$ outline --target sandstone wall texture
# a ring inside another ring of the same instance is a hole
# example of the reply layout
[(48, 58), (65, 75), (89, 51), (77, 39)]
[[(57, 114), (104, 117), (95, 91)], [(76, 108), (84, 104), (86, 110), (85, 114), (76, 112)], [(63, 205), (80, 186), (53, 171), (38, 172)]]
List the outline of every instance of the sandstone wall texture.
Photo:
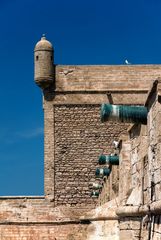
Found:
[[(95, 173), (98, 157), (101, 153), (109, 154), (113, 152), (112, 141), (118, 139), (121, 133), (125, 132), (129, 125), (109, 122), (102, 124), (100, 120), (100, 103), (133, 104), (137, 105), (144, 104), (147, 92), (152, 81), (161, 76), (161, 65), (124, 66), (54, 66), (54, 84), (43, 91), (44, 95), (44, 178), (45, 192), (44, 197), (8, 197), (0, 198), (0, 239), (9, 240), (48, 240), (100, 240), (109, 239), (116, 240), (137, 239), (150, 240), (149, 236), (154, 240), (160, 238), (160, 216), (157, 211), (160, 198), (160, 164), (159, 160), (160, 148), (160, 138), (158, 134), (160, 127), (157, 123), (160, 116), (158, 110), (156, 115), (151, 111), (152, 120), (148, 120), (148, 128), (145, 138), (141, 138), (143, 130), (136, 135), (136, 130), (131, 131), (135, 136), (122, 143), (122, 149), (120, 153), (122, 160), (120, 167), (114, 166), (110, 177), (105, 181), (103, 190), (97, 202), (90, 198), (90, 183), (95, 182)], [(101, 208), (96, 208), (94, 214), (81, 218), (97, 204)], [(149, 145), (149, 138), (152, 143), (157, 135), (157, 142)], [(150, 203), (152, 214), (146, 211)], [(111, 199), (113, 203), (108, 202)]]
[[(64, 240), (77, 240), (86, 239), (87, 232), (86, 230), (89, 224), (88, 222), (81, 224), (79, 217), (82, 213), (82, 208), (80, 213), (80, 209), (75, 209), (62, 207), (56, 208), (53, 203), (48, 201), (43, 197), (29, 197), (0, 197), (0, 239), (3, 240), (42, 240), (53, 240), (57, 239)], [(86, 212), (86, 210), (83, 211)]]
[(63, 224), (54, 226), (54, 224), (49, 224), (39, 225), (31, 224), (26, 226), (22, 224), (17, 226), (17, 224), (15, 225), (0, 225), (0, 239), (3, 240), (18, 240), (16, 239), (23, 240), (65, 240), (63, 239), (70, 240), (77, 240), (86, 239), (86, 231), (85, 225)]
[[(91, 191), (90, 185), (96, 181), (95, 174), (96, 167), (103, 167), (98, 165), (98, 158), (100, 154), (109, 154), (113, 152), (112, 143), (114, 139), (118, 139), (121, 133), (127, 129), (127, 125), (123, 123), (119, 124), (110, 122), (106, 124), (101, 123), (100, 118), (100, 105), (62, 105), (54, 107), (55, 125), (54, 127), (55, 131), (54, 136), (55, 134), (55, 199), (56, 205), (68, 204), (75, 206), (92, 205), (94, 202), (90, 195)], [(111, 191), (116, 188), (116, 184), (119, 182), (113, 182), (113, 187), (111, 187)], [(111, 200), (113, 197), (111, 194)]]
[(104, 91), (136, 91), (138, 95), (140, 91), (148, 91), (150, 87), (151, 82), (161, 76), (161, 66), (159, 65), (108, 65), (96, 66), (92, 65), (84, 66), (64, 66), (58, 65), (60, 66), (56, 66), (55, 75), (56, 73), (56, 91), (62, 92), (89, 91), (103, 92)]
[[(119, 207), (116, 211), (120, 219), (120, 239), (131, 239), (136, 240), (141, 239), (145, 240), (147, 239), (154, 240), (161, 239), (160, 223), (161, 203), (161, 196), (160, 191), (161, 183), (160, 142), (160, 138), (161, 130), (160, 132), (161, 106), (160, 98), (161, 92), (161, 81), (155, 81), (149, 94), (146, 103), (148, 110), (148, 121), (147, 126), (135, 125), (129, 130), (129, 139), (128, 138), (123, 143), (120, 155), (121, 159), (120, 170), (120, 177), (123, 181), (119, 181), (120, 193), (120, 203)], [(127, 170), (129, 170), (130, 174), (124, 175), (124, 171), (122, 170), (122, 166), (127, 166)], [(126, 156), (129, 156), (130, 163), (126, 164)], [(124, 188), (124, 192), (120, 190)]]
[[(127, 126), (122, 128), (123, 125), (112, 123), (101, 124), (99, 113), (101, 103), (126, 104), (133, 104), (137, 105), (144, 104), (146, 98), (146, 94), (150, 85), (153, 80), (160, 76), (161, 72), (160, 65), (102, 66), (61, 66), (59, 65), (55, 67), (55, 81), (54, 85), (44, 91), (44, 108), (45, 130), (45, 195), (49, 198), (54, 200), (56, 205), (66, 204), (77, 205), (83, 205), (87, 203), (92, 206), (93, 201), (89, 197), (90, 191), (88, 187), (89, 183), (94, 180), (94, 172), (99, 154), (103, 153), (110, 154), (113, 150), (111, 144), (114, 139), (117, 140), (120, 134)], [(103, 203), (117, 196), (118, 190), (118, 168), (114, 167), (110, 177), (106, 182), (106, 187), (105, 194), (100, 198), (99, 203)]]

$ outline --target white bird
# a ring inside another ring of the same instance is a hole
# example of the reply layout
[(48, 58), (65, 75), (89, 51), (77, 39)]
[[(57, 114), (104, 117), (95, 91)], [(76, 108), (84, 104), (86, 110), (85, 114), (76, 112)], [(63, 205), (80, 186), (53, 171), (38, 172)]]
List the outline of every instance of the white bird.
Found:
[(126, 58), (125, 63), (125, 64), (130, 65), (131, 64)]
[(147, 215), (143, 217), (142, 222), (144, 227), (147, 225), (150, 219), (149, 220), (149, 215), (147, 213)]
[(115, 149), (117, 149), (119, 144), (119, 142), (114, 140), (113, 143)]

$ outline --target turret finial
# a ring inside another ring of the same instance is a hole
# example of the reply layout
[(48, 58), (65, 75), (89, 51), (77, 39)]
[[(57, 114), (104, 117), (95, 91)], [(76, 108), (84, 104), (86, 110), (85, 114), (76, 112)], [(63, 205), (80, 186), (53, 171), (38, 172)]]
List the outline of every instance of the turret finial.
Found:
[(46, 35), (44, 34), (42, 34), (41, 40), (46, 40)]

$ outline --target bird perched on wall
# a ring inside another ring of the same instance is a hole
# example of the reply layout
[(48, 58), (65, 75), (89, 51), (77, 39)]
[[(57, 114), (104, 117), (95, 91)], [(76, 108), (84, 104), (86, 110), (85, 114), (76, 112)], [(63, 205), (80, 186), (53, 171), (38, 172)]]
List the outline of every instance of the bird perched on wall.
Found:
[(126, 58), (125, 63), (125, 64), (130, 65), (131, 64)]
[(149, 215), (147, 213), (146, 216), (143, 217), (142, 221), (143, 227), (147, 226), (148, 223), (150, 219), (149, 220)]
[(114, 148), (117, 149), (119, 144), (119, 142), (114, 140), (113, 143)]

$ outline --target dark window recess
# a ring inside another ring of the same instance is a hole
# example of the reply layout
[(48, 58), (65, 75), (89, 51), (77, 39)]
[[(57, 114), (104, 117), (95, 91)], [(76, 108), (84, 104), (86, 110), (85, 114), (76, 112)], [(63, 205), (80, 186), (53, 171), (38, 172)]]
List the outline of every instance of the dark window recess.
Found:
[(39, 57), (40, 56), (36, 56), (36, 61), (38, 61)]

